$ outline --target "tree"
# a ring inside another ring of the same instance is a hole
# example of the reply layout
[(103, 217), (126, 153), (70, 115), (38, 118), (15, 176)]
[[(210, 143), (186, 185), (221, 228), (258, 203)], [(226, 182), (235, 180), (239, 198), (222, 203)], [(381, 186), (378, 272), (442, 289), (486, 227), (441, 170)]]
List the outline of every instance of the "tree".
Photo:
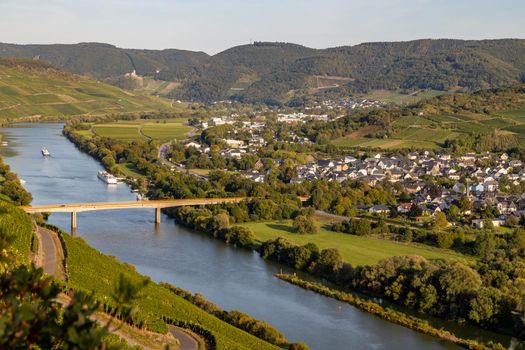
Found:
[(328, 279), (333, 280), (336, 278), (338, 270), (343, 266), (343, 260), (341, 254), (337, 248), (329, 248), (327, 249), (323, 249), (320, 253), (319, 258), (315, 267), (315, 272), (324, 277)]
[(421, 216), (423, 212), (421, 207), (418, 205), (412, 205), (408, 213), (408, 216), (411, 218), (416, 218)]
[(475, 298), (471, 299), (470, 304), (470, 310), (468, 315), (471, 320), (481, 324), (485, 323), (490, 322), (493, 316), (499, 312), (498, 307), (498, 301), (500, 293), (497, 289), (493, 288), (481, 287), (477, 294)]
[[(116, 347), (106, 347), (102, 339), (108, 332), (112, 319), (104, 327), (99, 327), (91, 317), (93, 313), (99, 310), (99, 303), (94, 301), (93, 296), (77, 291), (69, 303), (64, 308), (58, 303), (57, 298), (61, 288), (50, 278), (44, 277), (43, 270), (32, 267), (21, 266), (0, 276), (0, 322), (2, 326), (0, 333), (0, 348), (19, 349), (111, 349)], [(137, 297), (139, 292), (149, 281), (145, 280), (138, 284), (131, 283), (128, 279), (121, 275), (119, 282), (112, 295), (113, 302), (117, 306), (114, 310), (121, 320), (126, 321), (131, 320), (136, 310), (133, 300)]]
[(218, 232), (224, 229), (228, 228), (228, 227), (230, 223), (229, 216), (226, 212), (221, 212), (214, 216), (211, 222), (212, 228), (211, 226), (211, 230), (214, 232)]
[(475, 246), (475, 250), (477, 255), (483, 259), (487, 259), (491, 257), (494, 253), (496, 248), (496, 240), (493, 234), (489, 232), (485, 231), (480, 234), (476, 237)]
[(446, 232), (438, 232), (436, 233), (437, 239), (437, 243), (438, 247), (446, 249), (450, 248), (453, 245), (454, 241), (454, 235), (450, 233)]
[(293, 223), (293, 227), (295, 232), (301, 234), (314, 234), (318, 232), (318, 229), (316, 224), (314, 220), (310, 217), (308, 217), (304, 215), (299, 215), (294, 219)]
[(513, 215), (509, 215), (506, 220), (505, 223), (507, 226), (511, 227), (515, 227), (519, 225), (519, 219), (518, 217)]
[(452, 300), (463, 294), (469, 294), (478, 290), (482, 283), (480, 275), (473, 269), (459, 262), (455, 262), (455, 263), (445, 266), (439, 280), (440, 285), (446, 295), (448, 300)]
[(443, 229), (449, 226), (449, 223), (446, 216), (443, 212), (439, 212), (435, 214), (434, 221), (434, 228), (439, 229)]
[(245, 227), (241, 226), (233, 226), (229, 229), (225, 235), (225, 239), (227, 243), (241, 246), (245, 247), (249, 247), (255, 243), (255, 239), (254, 235), (251, 230)]
[(458, 204), (458, 206), (460, 210), (464, 213), (472, 210), (472, 203), (468, 196), (463, 196), (459, 199)]
[(371, 234), (372, 232), (371, 223), (369, 220), (365, 219), (361, 219), (356, 221), (357, 225), (356, 234), (360, 236), (367, 236)]
[(461, 213), (459, 207), (453, 204), (449, 207), (447, 212), (448, 216), (448, 219), (452, 221), (457, 221), (460, 219), (460, 215)]

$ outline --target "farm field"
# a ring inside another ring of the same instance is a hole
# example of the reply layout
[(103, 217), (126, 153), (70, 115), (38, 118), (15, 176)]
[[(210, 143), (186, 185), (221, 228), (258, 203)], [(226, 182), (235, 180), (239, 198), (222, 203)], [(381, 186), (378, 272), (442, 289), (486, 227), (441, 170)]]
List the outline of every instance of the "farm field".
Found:
[(409, 94), (402, 93), (401, 91), (379, 90), (372, 90), (369, 94), (360, 95), (359, 97), (368, 99), (381, 101), (391, 103), (406, 105), (414, 103), (424, 99), (430, 98), (448, 93), (444, 91), (432, 90), (422, 90)]
[(356, 139), (349, 137), (340, 137), (342, 138), (335, 139), (332, 144), (339, 147), (355, 147), (370, 148), (393, 149), (397, 149), (415, 147), (423, 149), (437, 149), (440, 147), (436, 143), (423, 141), (398, 140), (390, 139), (360, 138)]
[(159, 140), (184, 139), (188, 137), (188, 133), (194, 129), (187, 124), (187, 119), (183, 118), (167, 119), (153, 121), (144, 119), (128, 121), (121, 121), (105, 124), (96, 124), (91, 126), (91, 132), (99, 136), (107, 137), (125, 141), (144, 140), (148, 139)]
[(99, 136), (118, 139), (121, 140), (128, 141), (140, 140), (144, 138), (139, 134), (139, 126), (134, 126), (114, 124), (104, 124), (100, 125), (95, 125), (91, 128), (93, 133)]
[(467, 259), (467, 257), (452, 251), (420, 245), (404, 243), (334, 232), (329, 230), (326, 224), (317, 223), (321, 226), (317, 234), (305, 235), (300, 235), (293, 232), (291, 220), (279, 221), (247, 223), (241, 224), (252, 230), (257, 240), (262, 242), (280, 237), (285, 238), (294, 243), (299, 245), (303, 245), (309, 243), (315, 243), (320, 249), (331, 248), (337, 248), (342, 255), (344, 260), (355, 266), (362, 265), (369, 265), (377, 263), (381, 259), (393, 256), (414, 255), (419, 255), (429, 259), (443, 259), (447, 260), (460, 259)]
[(525, 108), (521, 108), (523, 109), (509, 110), (511, 111), (498, 112), (497, 114), (514, 120), (520, 123), (525, 123)]
[(339, 147), (354, 147), (388, 149), (412, 148), (423, 149), (439, 149), (447, 139), (451, 140), (459, 138), (467, 134), (476, 134), (485, 135), (495, 131), (501, 133), (506, 133), (510, 135), (516, 135), (525, 140), (525, 109), (501, 112), (491, 115), (474, 114), (462, 115), (401, 116), (391, 123), (393, 131), (389, 138), (378, 138), (364, 137), (372, 127), (367, 126), (357, 130), (348, 135), (333, 140), (332, 144)]
[(168, 110), (174, 110), (170, 100), (127, 92), (116, 87), (84, 77), (62, 72), (55, 69), (42, 67), (37, 64), (27, 63), (19, 65), (8, 64), (0, 59), (0, 119), (8, 119), (38, 115), (56, 117), (83, 115), (100, 115), (108, 113)]
[(169, 121), (165, 123), (162, 121), (158, 123), (147, 123), (143, 124), (141, 131), (143, 134), (153, 139), (183, 139), (187, 137), (187, 135), (193, 128), (186, 124), (187, 120), (181, 119), (177, 121)]

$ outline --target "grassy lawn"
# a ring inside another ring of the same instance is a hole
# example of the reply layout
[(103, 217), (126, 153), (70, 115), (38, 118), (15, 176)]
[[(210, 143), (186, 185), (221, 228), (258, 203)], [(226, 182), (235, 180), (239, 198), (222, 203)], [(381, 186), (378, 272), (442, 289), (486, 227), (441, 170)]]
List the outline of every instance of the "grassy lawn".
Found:
[(164, 119), (156, 121), (138, 119), (140, 120), (118, 121), (107, 124), (95, 124), (90, 131), (100, 136), (108, 137), (124, 141), (143, 140), (151, 139), (158, 140), (185, 139), (193, 128), (187, 125), (187, 119), (183, 118), (177, 119)]
[(444, 94), (449, 93), (445, 91), (429, 90), (423, 90), (410, 94), (404, 94), (399, 91), (383, 90), (373, 90), (366, 95), (360, 96), (368, 99), (394, 103), (399, 104), (410, 104), (415, 103), (424, 99), (432, 98), (433, 97)]
[(203, 176), (208, 176), (211, 171), (211, 169), (189, 169), (189, 172), (195, 174)]
[(187, 138), (187, 135), (193, 128), (187, 125), (187, 119), (180, 119), (175, 121), (167, 120), (165, 124), (164, 121), (144, 123), (141, 130), (143, 134), (153, 139), (165, 140), (176, 139), (182, 139)]
[(124, 163), (126, 164), (121, 164), (120, 163), (119, 168), (126, 177), (138, 178), (142, 178), (146, 176), (140, 172), (132, 163)]
[(345, 260), (355, 266), (362, 265), (369, 265), (377, 263), (381, 259), (393, 256), (412, 255), (419, 255), (429, 259), (443, 259), (447, 260), (456, 259), (466, 259), (467, 257), (453, 251), (414, 244), (409, 244), (398, 242), (367, 237), (362, 237), (348, 234), (332, 232), (327, 228), (327, 224), (320, 224), (321, 228), (317, 234), (309, 235), (300, 235), (293, 232), (292, 228), (291, 221), (274, 221), (272, 222), (264, 222), (246, 223), (241, 225), (251, 229), (255, 235), (257, 240), (261, 242), (274, 239), (279, 237), (283, 237), (296, 244), (301, 245), (308, 243), (315, 243), (320, 249), (331, 248), (338, 248)]
[(140, 135), (138, 126), (129, 125), (125, 124), (102, 124), (98, 125), (94, 125), (91, 130), (96, 134), (103, 137), (107, 137), (116, 139), (126, 141), (140, 140), (145, 138)]

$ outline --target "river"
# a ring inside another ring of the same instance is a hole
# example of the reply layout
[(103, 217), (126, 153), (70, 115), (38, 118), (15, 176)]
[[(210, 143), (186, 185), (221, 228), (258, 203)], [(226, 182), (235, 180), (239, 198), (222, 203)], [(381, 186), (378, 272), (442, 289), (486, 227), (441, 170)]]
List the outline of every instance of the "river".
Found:
[[(228, 310), (241, 310), (256, 318), (265, 320), (279, 329), (290, 341), (304, 341), (314, 350), (352, 349), (389, 349), (393, 350), (418, 349), (432, 350), (459, 349), (457, 346), (429, 337), (372, 316), (353, 307), (285, 283), (272, 276), (282, 268), (260, 258), (257, 253), (232, 247), (177, 225), (173, 220), (163, 216), (160, 226), (155, 227), (153, 210), (143, 209), (79, 213), (77, 233), (94, 247), (102, 252), (134, 265), (138, 271), (157, 281), (165, 281), (190, 291), (201, 293), (209, 300)], [(81, 152), (63, 136), (61, 124), (23, 124), (15, 127), (4, 128), (1, 132), (10, 145), (1, 148), (4, 159), (25, 183), (24, 185), (34, 196), (33, 204), (117, 201), (134, 200), (135, 196), (125, 184), (108, 185), (97, 179), (97, 171), (102, 169), (101, 165), (91, 157)], [(69, 214), (53, 214), (49, 222), (69, 232), (70, 227)], [(51, 151), (52, 157), (43, 159), (39, 150), (45, 146)]]

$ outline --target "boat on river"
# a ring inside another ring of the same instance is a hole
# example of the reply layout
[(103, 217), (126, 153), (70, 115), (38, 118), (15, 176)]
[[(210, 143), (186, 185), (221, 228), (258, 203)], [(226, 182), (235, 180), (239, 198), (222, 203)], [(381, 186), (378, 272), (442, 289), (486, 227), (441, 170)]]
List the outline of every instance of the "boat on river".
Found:
[(98, 174), (98, 178), (108, 184), (117, 184), (118, 181), (116, 177), (106, 171), (99, 171)]
[(45, 147), (41, 149), (41, 152), (44, 157), (52, 156), (51, 155), (49, 151), (46, 147)]

